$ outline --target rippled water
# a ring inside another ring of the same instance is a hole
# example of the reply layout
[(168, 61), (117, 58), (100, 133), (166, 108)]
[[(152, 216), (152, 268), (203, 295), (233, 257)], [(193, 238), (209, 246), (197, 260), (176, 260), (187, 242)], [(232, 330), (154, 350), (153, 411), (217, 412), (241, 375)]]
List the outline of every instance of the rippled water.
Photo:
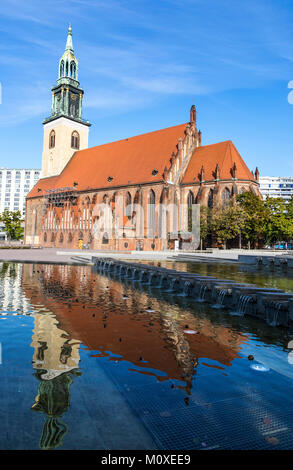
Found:
[(234, 317), (220, 310), (215, 311), (205, 305), (126, 280), (110, 279), (93, 271), (92, 267), (1, 263), (0, 268), (0, 449), (7, 449), (289, 449), (293, 447), (293, 411), (291, 406), (293, 386), (293, 366), (290, 362), (288, 344), (292, 336), (290, 331), (282, 328), (272, 328), (256, 319)]

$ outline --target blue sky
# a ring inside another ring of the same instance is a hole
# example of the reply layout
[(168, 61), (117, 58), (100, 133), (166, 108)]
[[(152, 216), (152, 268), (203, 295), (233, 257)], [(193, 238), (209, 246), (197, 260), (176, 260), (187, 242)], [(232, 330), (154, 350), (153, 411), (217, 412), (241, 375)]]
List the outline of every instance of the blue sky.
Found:
[(41, 167), (42, 137), (42, 119), (50, 115), (51, 99), (51, 87), (56, 83), (59, 59), (65, 46), (68, 23), (72, 22), (74, 50), (79, 62), (79, 80), (85, 91), (83, 117), (92, 123), (89, 146), (93, 146), (189, 121), (189, 108), (195, 103), (197, 109), (198, 125), (202, 132), (203, 145), (231, 139), (251, 169), (259, 167), (261, 175), (293, 176), (293, 147), (292, 143), (293, 105), (288, 103), (288, 84), (293, 78), (293, 0), (174, 0), (28, 0), (8, 0), (0, 3), (0, 79), (2, 86), (2, 103), (0, 107), (1, 167)]

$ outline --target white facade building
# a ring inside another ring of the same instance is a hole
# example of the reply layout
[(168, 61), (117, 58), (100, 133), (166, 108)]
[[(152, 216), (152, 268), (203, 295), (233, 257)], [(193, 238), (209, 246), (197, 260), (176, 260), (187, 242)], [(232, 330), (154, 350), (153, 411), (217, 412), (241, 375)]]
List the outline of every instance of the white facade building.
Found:
[(14, 212), (19, 210), (23, 218), (25, 214), (25, 202), (26, 196), (39, 179), (41, 171), (40, 169), (7, 169), (0, 166), (0, 213), (2, 213), (6, 207), (9, 210)]
[(262, 195), (265, 200), (268, 197), (279, 197), (283, 198), (287, 203), (293, 194), (293, 177), (268, 177), (264, 176), (259, 178), (259, 182), (260, 184), (259, 188)]

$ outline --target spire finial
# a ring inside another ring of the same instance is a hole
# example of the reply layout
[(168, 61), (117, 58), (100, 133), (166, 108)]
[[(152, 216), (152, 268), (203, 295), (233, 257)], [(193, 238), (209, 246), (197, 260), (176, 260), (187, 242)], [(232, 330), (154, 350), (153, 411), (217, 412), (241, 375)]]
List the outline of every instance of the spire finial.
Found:
[(69, 50), (73, 52), (72, 34), (72, 30), (71, 23), (69, 23), (67, 39), (66, 46), (65, 50)]

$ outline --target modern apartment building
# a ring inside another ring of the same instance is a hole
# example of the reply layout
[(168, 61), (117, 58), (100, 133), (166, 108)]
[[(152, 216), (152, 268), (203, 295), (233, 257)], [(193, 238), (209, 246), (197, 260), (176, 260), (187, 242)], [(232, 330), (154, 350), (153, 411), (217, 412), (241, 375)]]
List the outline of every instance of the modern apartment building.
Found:
[(264, 176), (259, 178), (259, 184), (260, 184), (259, 188), (262, 195), (265, 200), (268, 197), (279, 197), (283, 198), (287, 203), (293, 194), (293, 177), (270, 177)]
[(6, 208), (11, 211), (20, 211), (23, 218), (25, 214), (25, 202), (26, 196), (39, 179), (41, 171), (40, 169), (7, 169), (0, 166), (0, 214)]

